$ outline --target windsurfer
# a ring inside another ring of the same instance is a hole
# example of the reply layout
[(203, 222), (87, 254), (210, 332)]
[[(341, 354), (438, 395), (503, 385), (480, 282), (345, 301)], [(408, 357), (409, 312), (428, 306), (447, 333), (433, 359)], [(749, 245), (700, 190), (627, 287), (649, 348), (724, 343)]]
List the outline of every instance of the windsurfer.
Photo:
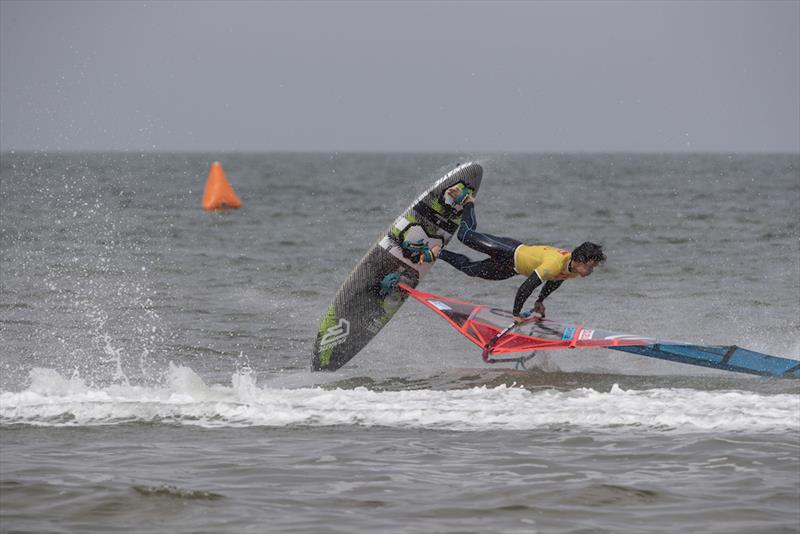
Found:
[(537, 287), (544, 284), (532, 310), (544, 318), (545, 308), (543, 301), (567, 279), (590, 276), (594, 268), (606, 259), (601, 246), (590, 242), (584, 242), (571, 252), (547, 245), (529, 245), (508, 237), (499, 237), (477, 231), (474, 198), (461, 183), (446, 191), (452, 201), (463, 206), (463, 216), (457, 234), (458, 239), (469, 248), (488, 255), (487, 259), (475, 261), (466, 256), (436, 247), (431, 250), (433, 254), (469, 276), (492, 280), (503, 280), (519, 274), (526, 277), (516, 293), (513, 310), (515, 323), (526, 320), (522, 315), (523, 305)]

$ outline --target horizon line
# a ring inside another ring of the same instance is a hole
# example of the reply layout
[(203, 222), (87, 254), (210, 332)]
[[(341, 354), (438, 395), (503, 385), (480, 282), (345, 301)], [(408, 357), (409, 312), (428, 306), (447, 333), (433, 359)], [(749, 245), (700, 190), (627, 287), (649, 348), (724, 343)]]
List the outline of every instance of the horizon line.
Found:
[(517, 155), (693, 155), (793, 155), (800, 156), (800, 148), (796, 151), (776, 150), (718, 150), (589, 150), (581, 149), (559, 150), (500, 150), (494, 149), (482, 150), (478, 149), (464, 150), (408, 150), (348, 149), (344, 150), (300, 149), (251, 150), (231, 149), (178, 149), (164, 150), (150, 149), (146, 150), (136, 149), (72, 149), (0, 148), (0, 154), (168, 154), (205, 154), (209, 153), (250, 155), (263, 154), (311, 154), (328, 155), (332, 154), (357, 155), (442, 155), (460, 154)]

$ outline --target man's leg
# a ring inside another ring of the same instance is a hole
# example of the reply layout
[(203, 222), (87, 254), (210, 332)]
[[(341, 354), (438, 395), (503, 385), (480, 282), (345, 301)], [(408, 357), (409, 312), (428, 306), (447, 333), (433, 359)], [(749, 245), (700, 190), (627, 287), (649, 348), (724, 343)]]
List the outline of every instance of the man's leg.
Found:
[(491, 258), (480, 261), (473, 261), (465, 255), (451, 252), (447, 250), (441, 250), (438, 257), (469, 276), (492, 280), (501, 280), (509, 278), (516, 274), (513, 268), (513, 261), (510, 266), (506, 263), (500, 263)]
[(477, 251), (488, 255), (495, 259), (498, 263), (506, 263), (510, 261), (511, 266), (513, 270), (514, 253), (517, 247), (523, 243), (511, 238), (494, 236), (490, 234), (481, 233), (476, 230), (477, 226), (474, 204), (470, 202), (464, 205), (462, 220), (457, 232), (458, 239), (465, 245)]

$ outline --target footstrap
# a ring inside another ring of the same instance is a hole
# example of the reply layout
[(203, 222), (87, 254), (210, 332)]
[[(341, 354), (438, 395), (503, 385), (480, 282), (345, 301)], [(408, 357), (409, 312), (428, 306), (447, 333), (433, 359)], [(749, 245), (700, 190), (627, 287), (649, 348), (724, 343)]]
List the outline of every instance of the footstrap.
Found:
[(457, 205), (462, 205), (464, 200), (468, 197), (470, 193), (466, 186), (465, 186), (455, 198), (454, 196), (454, 203), (459, 204)]
[(402, 247), (411, 253), (411, 257), (412, 261), (417, 261), (421, 258), (424, 263), (432, 263), (435, 259), (435, 258), (428, 245), (423, 239), (412, 241), (403, 241)]

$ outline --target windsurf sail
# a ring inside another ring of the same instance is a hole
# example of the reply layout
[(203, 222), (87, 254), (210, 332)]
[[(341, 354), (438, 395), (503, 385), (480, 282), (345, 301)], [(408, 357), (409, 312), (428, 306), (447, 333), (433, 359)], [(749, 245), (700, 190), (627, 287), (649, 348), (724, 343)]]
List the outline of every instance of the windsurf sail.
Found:
[(742, 373), (789, 378), (800, 378), (800, 361), (765, 354), (734, 346), (706, 346), (617, 333), (588, 327), (580, 324), (565, 324), (533, 316), (518, 324), (514, 324), (512, 313), (503, 309), (440, 296), (420, 291), (401, 283), (399, 289), (435, 312), (443, 318), (461, 334), (483, 350), (483, 360), (489, 363), (500, 361), (516, 361), (512, 359), (497, 359), (492, 355), (546, 350), (584, 348), (607, 348), (677, 362)]

